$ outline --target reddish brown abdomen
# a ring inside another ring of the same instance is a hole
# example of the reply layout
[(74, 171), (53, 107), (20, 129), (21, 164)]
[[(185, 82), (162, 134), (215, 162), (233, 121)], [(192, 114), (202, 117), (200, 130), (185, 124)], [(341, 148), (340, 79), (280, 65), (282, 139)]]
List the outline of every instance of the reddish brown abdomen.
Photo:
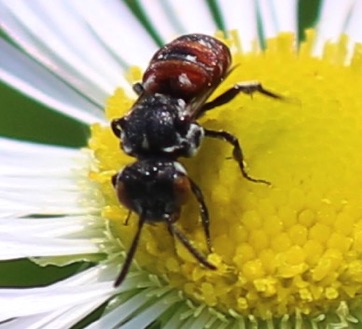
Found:
[(231, 64), (231, 55), (227, 46), (213, 37), (200, 34), (192, 34), (179, 37), (172, 42), (159, 49), (152, 58), (150, 63), (143, 76), (143, 86), (146, 92), (151, 94), (156, 93), (160, 93), (183, 99), (187, 102), (198, 96), (207, 92), (210, 87), (217, 85), (223, 80)]

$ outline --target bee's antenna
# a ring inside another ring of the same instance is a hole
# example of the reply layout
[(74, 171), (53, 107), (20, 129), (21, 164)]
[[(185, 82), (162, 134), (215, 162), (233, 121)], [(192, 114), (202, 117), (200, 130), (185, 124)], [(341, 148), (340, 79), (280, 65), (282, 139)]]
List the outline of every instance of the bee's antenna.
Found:
[(130, 248), (128, 252), (122, 268), (120, 273), (114, 283), (114, 287), (117, 287), (122, 283), (126, 276), (129, 270), (131, 264), (134, 257), (135, 252), (136, 252), (141, 233), (143, 225), (145, 222), (145, 218), (142, 213), (139, 218), (138, 227), (137, 231), (135, 235)]

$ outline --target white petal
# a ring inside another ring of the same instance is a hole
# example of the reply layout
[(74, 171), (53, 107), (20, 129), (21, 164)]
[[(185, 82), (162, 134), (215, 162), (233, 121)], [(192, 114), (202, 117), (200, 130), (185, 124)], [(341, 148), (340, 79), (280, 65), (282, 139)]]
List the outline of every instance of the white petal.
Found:
[(89, 254), (94, 254), (102, 252), (100, 245), (106, 243), (101, 235), (102, 228), (98, 227), (101, 222), (100, 220), (97, 226), (97, 222), (88, 217), (81, 217), (71, 216), (62, 218), (44, 218), (38, 219), (34, 218), (22, 219), (0, 219), (0, 259), (3, 260), (35, 257), (62, 256)]
[(169, 0), (169, 7), (174, 14), (174, 16), (179, 18), (181, 24), (184, 28), (184, 33), (191, 33), (200, 32), (213, 35), (216, 31), (217, 27), (212, 18), (211, 13), (206, 1), (198, 1), (188, 0), (184, 1), (174, 0)]
[[(119, 328), (122, 329), (145, 328), (154, 321), (162, 314), (172, 307), (175, 300), (175, 293), (176, 292), (172, 291), (165, 296), (161, 296), (158, 300), (154, 302), (136, 316), (135, 316), (126, 323)], [(147, 301), (147, 291), (144, 291), (145, 295), (143, 299)], [(126, 303), (119, 307), (122, 308)], [(142, 302), (142, 299), (139, 300)]]
[(217, 27), (212, 18), (211, 13), (206, 1), (201, 1), (185, 0), (181, 1), (177, 0), (159, 1), (152, 1), (142, 0), (141, 3), (144, 10), (152, 24), (156, 28), (164, 42), (168, 42), (177, 36), (188, 33), (203, 33), (212, 35), (216, 32)]
[(243, 51), (247, 52), (255, 48), (255, 44), (258, 40), (257, 24), (256, 7), (256, 2), (252, 0), (234, 1), (224, 0), (218, 0), (220, 11), (224, 19), (226, 30), (232, 30), (237, 29), (242, 46)]
[(348, 55), (349, 57), (347, 61), (349, 61), (350, 57), (353, 53), (355, 43), (362, 43), (362, 0), (356, 0), (355, 5), (352, 10), (351, 15), (348, 22), (346, 27), (344, 33), (348, 35), (349, 39), (349, 53)]
[(22, 318), (17, 319), (5, 324), (2, 327), (0, 324), (0, 328), (13, 329), (27, 328), (28, 329), (62, 329), (71, 327), (84, 318), (94, 310), (99, 307), (101, 303), (99, 299), (94, 299), (94, 301), (89, 301), (86, 303), (68, 308), (63, 308), (59, 311), (54, 311), (48, 314), (44, 314), (29, 316)]
[(4, 233), (0, 233), (0, 249), (1, 247), (0, 256), (0, 260), (6, 260), (28, 258), (35, 257), (74, 256), (91, 254), (95, 254), (100, 252), (99, 246), (88, 239), (60, 239), (42, 238), (36, 239), (36, 237), (30, 233), (24, 237), (19, 237), (19, 235), (8, 235)]
[[(30, 4), (25, 0), (15, 0), (10, 2), (0, 2), (1, 25), (5, 32), (31, 57), (62, 81), (69, 85), (92, 102), (96, 104), (104, 104), (106, 98), (118, 86), (130, 89), (129, 84), (123, 76), (123, 71), (126, 67), (115, 53), (110, 49), (105, 47), (103, 40), (90, 28), (87, 22), (74, 7), (72, 2), (62, 1), (51, 4), (47, 1), (35, 0)], [(118, 41), (125, 55), (129, 55), (129, 45), (125, 47), (121, 37)], [(104, 26), (109, 15), (104, 15), (102, 22)], [(99, 18), (103, 11), (96, 12)], [(124, 30), (119, 33), (128, 34)], [(101, 7), (99, 1), (94, 1)], [(126, 8), (121, 4), (121, 9)], [(112, 35), (112, 30), (107, 32)], [(129, 56), (135, 57), (133, 53)], [(86, 5), (90, 6), (91, 1)]]
[(278, 33), (283, 32), (290, 32), (297, 33), (297, 0), (292, 0), (286, 1), (281, 4), (281, 2), (277, 0), (258, 0), (259, 4), (259, 10), (261, 18), (261, 22), (263, 26), (264, 37), (267, 38), (275, 37)]
[(163, 43), (165, 43), (171, 40), (176, 36), (180, 35), (186, 31), (181, 27), (177, 16), (176, 21), (174, 16), (170, 14), (169, 9), (169, 3), (165, 1), (158, 1), (140, 0), (139, 2), (152, 25), (157, 31), (162, 39)]
[(350, 14), (352, 11), (355, 0), (347, 0), (341, 1), (329, 0), (325, 0), (322, 5), (317, 32), (317, 37), (314, 49), (314, 54), (319, 55), (322, 53), (324, 45), (327, 41), (336, 41), (339, 39), (343, 32), (347, 22)]
[(0, 39), (0, 51), (1, 55), (0, 68), (0, 80), (15, 88), (21, 92), (58, 111), (66, 115), (88, 124), (104, 120), (104, 116), (101, 104), (96, 104), (88, 100), (73, 89), (63, 81), (59, 79), (52, 73), (23, 54), (13, 46)]
[[(81, 59), (82, 63), (87, 66), (87, 77), (90, 69), (98, 74), (97, 83), (106, 78), (106, 81), (104, 82), (105, 90), (112, 90), (119, 80), (120, 72), (126, 68), (126, 64), (121, 66), (119, 61), (113, 55), (104, 45), (103, 40), (93, 32), (94, 25), (89, 26), (85, 21), (80, 12), (73, 7), (73, 0), (69, 1), (57, 1), (53, 2), (41, 0), (32, 0), (31, 8), (37, 8), (34, 12), (40, 16), (45, 26), (49, 26), (51, 30), (60, 42), (77, 58)], [(106, 23), (101, 16), (100, 7), (92, 9), (98, 14), (98, 22)], [(93, 1), (87, 1), (87, 5), (82, 6), (82, 10), (89, 8)], [(112, 89), (108, 89), (107, 84), (110, 84)], [(42, 37), (47, 39), (48, 35)], [(107, 31), (112, 34), (110, 30)]]
[(90, 328), (113, 328), (117, 324), (124, 324), (126, 328), (142, 328), (156, 319), (180, 300), (179, 294), (168, 287), (159, 287), (159, 283), (151, 282), (144, 273), (134, 272), (129, 274), (121, 287), (115, 289), (113, 285), (118, 266), (116, 261), (104, 263), (49, 286), (38, 288), (12, 289), (0, 289), (0, 321), (8, 321), (3, 324), (2, 328), (24, 328), (31, 329), (50, 328), (69, 328), (96, 308), (117, 294), (117, 298), (113, 302), (107, 314), (90, 326)]
[[(112, 310), (89, 326), (86, 329), (115, 328), (129, 329), (138, 328), (145, 328), (154, 321), (161, 315), (166, 312), (171, 308), (180, 300), (176, 291), (169, 289), (159, 288), (151, 288), (147, 289), (141, 290), (136, 294), (124, 301), (118, 306), (113, 308)], [(158, 293), (159, 290), (162, 293)]]
[[(110, 84), (97, 72), (92, 67), (88, 67), (81, 58), (78, 57), (64, 40), (59, 39), (54, 27), (46, 24), (48, 11), (42, 11), (35, 6), (30, 5), (28, 1), (20, 0), (13, 0), (15, 1), (1, 3), (0, 12), (2, 16), (2, 23), (5, 30), (25, 51), (46, 67), (95, 101), (100, 104), (105, 97), (115, 87)], [(79, 38), (81, 35), (74, 34)], [(63, 21), (67, 22), (65, 16)]]
[(4, 234), (24, 236), (30, 235), (30, 234), (39, 238), (67, 238), (71, 239), (84, 238), (93, 238), (100, 239), (101, 237), (99, 232), (104, 226), (101, 220), (93, 218), (90, 216), (78, 216), (33, 218), (7, 219), (0, 220), (0, 234)]
[[(13, 217), (29, 215), (38, 215), (43, 214), (47, 215), (76, 214), (90, 214), (90, 208), (80, 206), (80, 200), (84, 197), (81, 190), (78, 185), (81, 175), (86, 175), (88, 156), (79, 150), (62, 147), (48, 146), (37, 144), (14, 141), (0, 137), (0, 194), (2, 201), (0, 204), (0, 212)], [(18, 188), (24, 182), (24, 188)]]
[[(2, 200), (0, 207), (2, 215), (0, 221), (0, 259), (12, 259), (42, 256), (58, 256), (100, 253), (101, 232), (105, 229), (101, 229), (102, 221), (97, 222), (91, 215), (92, 209), (88, 206), (82, 206), (80, 200), (84, 197), (78, 184), (85, 167), (88, 157), (79, 150), (14, 141), (0, 138), (0, 196)], [(38, 216), (42, 214), (53, 216), (44, 218), (18, 218), (21, 217)], [(81, 213), (85, 216), (73, 216)]]
[[(128, 65), (145, 65), (149, 60), (152, 54), (157, 47), (156, 44), (134, 15), (130, 11), (124, 2), (116, 0), (108, 0), (105, 6), (103, 1), (95, 0), (90, 0), (86, 1), (80, 0), (68, 0), (69, 5), (77, 9), (79, 15), (81, 15), (98, 37), (119, 61)], [(107, 63), (100, 63), (103, 65), (107, 65)]]
[[(114, 266), (108, 264), (106, 265), (99, 265), (93, 268), (89, 269), (70, 278), (46, 287), (21, 289), (0, 289), (0, 321), (11, 320), (5, 324), (12, 328), (62, 328), (69, 327), (80, 319), (86, 316), (93, 310), (111, 297), (115, 292), (113, 285), (113, 281), (108, 278), (109, 272), (114, 270)], [(61, 326), (59, 321), (63, 321), (63, 326)], [(52, 327), (53, 320), (55, 325)]]

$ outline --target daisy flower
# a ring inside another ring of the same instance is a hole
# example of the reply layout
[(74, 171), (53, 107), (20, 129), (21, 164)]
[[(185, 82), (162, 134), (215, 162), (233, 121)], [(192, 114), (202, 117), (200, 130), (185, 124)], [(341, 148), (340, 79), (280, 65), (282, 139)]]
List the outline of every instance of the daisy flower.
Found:
[[(211, 328), (360, 328), (362, 319), (362, 196), (360, 192), (362, 168), (360, 160), (362, 119), (362, 60), (361, 33), (362, 1), (322, 1), (315, 29), (299, 32), (298, 13), (308, 11), (309, 2), (245, 1), (82, 1), (2, 0), (0, 4), (1, 40), (0, 78), (3, 82), (47, 107), (81, 123), (81, 132), (86, 126), (90, 136), (81, 148), (43, 144), (0, 137), (0, 272), (0, 328)], [(114, 284), (138, 225), (138, 217), (133, 213), (125, 225), (128, 212), (117, 200), (110, 178), (134, 159), (125, 155), (110, 128), (110, 120), (124, 116), (136, 100), (131, 84), (139, 80), (153, 53), (163, 44), (182, 34), (195, 32), (214, 35), (231, 48), (234, 69), (210, 98), (216, 97), (238, 82), (258, 80), (267, 88), (285, 97), (285, 102), (258, 95), (252, 98), (241, 95), (202, 118), (199, 123), (210, 129), (231, 131), (240, 140), (250, 175), (271, 181), (271, 187), (251, 182), (241, 177), (237, 164), (230, 159), (232, 150), (223, 142), (205, 140), (197, 157), (180, 160), (203, 191), (210, 215), (212, 253), (208, 254), (196, 202), (189, 200), (176, 224), (217, 269), (212, 271), (200, 265), (182, 244), (171, 236), (164, 225), (145, 225), (133, 264), (124, 282), (115, 289)], [(21, 288), (21, 277), (28, 278), (30, 265), (17, 272), (10, 262), (26, 258), (41, 268), (71, 268), (72, 274), (58, 274)], [(60, 119), (44, 124), (52, 135), (57, 129), (66, 136), (72, 122)], [(15, 117), (16, 124), (30, 128), (36, 124), (32, 118)], [(1, 107), (4, 117), (14, 109)]]

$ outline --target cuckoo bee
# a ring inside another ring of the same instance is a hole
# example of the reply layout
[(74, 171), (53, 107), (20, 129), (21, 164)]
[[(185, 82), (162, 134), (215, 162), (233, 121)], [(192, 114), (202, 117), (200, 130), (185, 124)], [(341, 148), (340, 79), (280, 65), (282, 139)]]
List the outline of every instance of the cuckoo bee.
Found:
[(249, 181), (269, 184), (267, 181), (250, 177), (245, 168), (242, 150), (237, 138), (229, 132), (212, 130), (203, 127), (196, 121), (207, 112), (230, 101), (240, 93), (251, 94), (257, 92), (276, 99), (284, 98), (264, 88), (257, 82), (237, 84), (209, 102), (208, 98), (230, 72), (231, 56), (229, 48), (222, 42), (211, 36), (200, 34), (188, 34), (180, 37), (162, 47), (155, 53), (143, 75), (142, 82), (136, 83), (133, 88), (138, 98), (127, 114), (112, 121), (111, 126), (114, 133), (121, 141), (121, 149), (127, 154), (136, 158), (135, 162), (127, 166), (112, 178), (112, 182), (121, 204), (139, 216), (138, 228), (118, 278), (115, 282), (115, 286), (120, 285), (126, 276), (137, 248), (141, 233), (144, 224), (162, 222), (166, 224), (170, 233), (179, 240), (202, 265), (213, 270), (217, 267), (209, 262), (204, 255), (193, 246), (185, 235), (175, 224), (190, 192), (194, 195), (199, 205), (201, 219), (208, 249), (211, 252), (209, 221), (209, 215), (202, 191), (188, 175), (186, 169), (176, 160), (180, 157), (193, 157), (198, 151), (204, 137), (216, 138), (228, 142), (233, 148), (233, 157), (237, 163), (243, 176)]

